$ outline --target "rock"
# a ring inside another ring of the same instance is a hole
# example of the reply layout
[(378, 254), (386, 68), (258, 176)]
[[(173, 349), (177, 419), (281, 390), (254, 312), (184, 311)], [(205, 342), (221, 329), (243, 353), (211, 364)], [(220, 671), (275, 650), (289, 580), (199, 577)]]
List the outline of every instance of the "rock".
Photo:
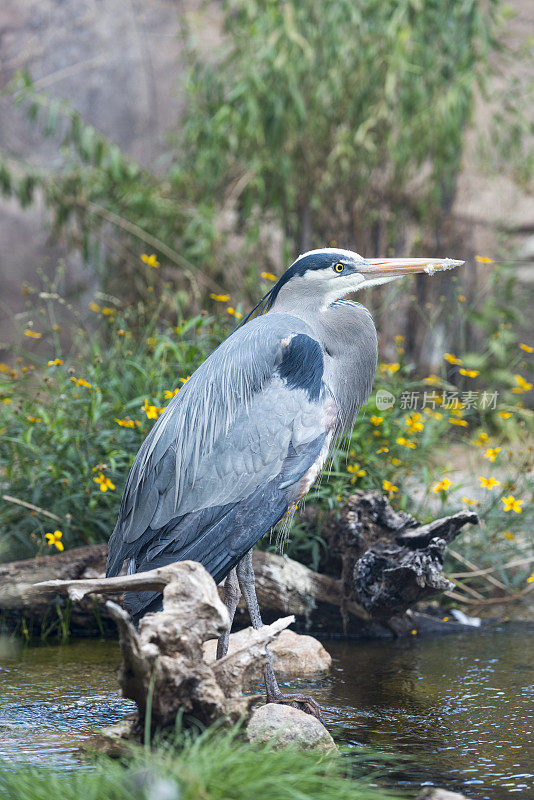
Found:
[[(273, 658), (273, 669), (287, 677), (309, 677), (328, 671), (332, 662), (331, 656), (318, 640), (308, 635), (300, 635), (287, 629), (281, 632), (278, 637), (268, 646)], [(246, 648), (254, 630), (250, 627), (230, 635), (229, 654), (233, 653), (242, 648)], [(210, 664), (215, 660), (216, 648), (216, 639), (205, 642), (203, 650), (206, 663)], [(261, 670), (259, 664), (256, 679), (261, 679)]]
[(268, 703), (255, 710), (248, 723), (246, 730), (249, 741), (253, 743), (263, 743), (276, 739), (276, 747), (281, 748), (293, 745), (305, 749), (316, 749), (328, 752), (335, 750), (336, 745), (330, 734), (322, 724), (313, 716), (290, 706), (272, 703)]
[(298, 634), (286, 628), (269, 648), (273, 655), (274, 663), (274, 669), (287, 676), (311, 676), (328, 671), (332, 663), (332, 659), (329, 653), (319, 641), (311, 636)]
[(134, 738), (136, 727), (136, 720), (132, 715), (123, 720), (103, 728), (98, 732), (92, 735), (86, 743), (81, 746), (82, 752), (93, 753), (95, 752), (102, 753), (112, 758), (120, 758), (127, 755), (131, 750), (131, 744), (129, 740)]
[(439, 788), (433, 787), (426, 787), (418, 796), (417, 800), (468, 800), (465, 795)]

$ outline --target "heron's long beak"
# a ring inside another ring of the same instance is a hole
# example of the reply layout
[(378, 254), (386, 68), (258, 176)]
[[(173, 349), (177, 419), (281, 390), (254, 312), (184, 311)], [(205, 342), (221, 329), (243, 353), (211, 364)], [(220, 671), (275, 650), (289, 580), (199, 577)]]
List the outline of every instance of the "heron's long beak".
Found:
[(432, 258), (378, 258), (376, 259), (364, 259), (361, 266), (361, 273), (370, 279), (379, 278), (394, 278), (416, 273), (426, 273), (432, 276), (435, 272), (452, 269), (465, 263), (464, 261), (459, 260)]

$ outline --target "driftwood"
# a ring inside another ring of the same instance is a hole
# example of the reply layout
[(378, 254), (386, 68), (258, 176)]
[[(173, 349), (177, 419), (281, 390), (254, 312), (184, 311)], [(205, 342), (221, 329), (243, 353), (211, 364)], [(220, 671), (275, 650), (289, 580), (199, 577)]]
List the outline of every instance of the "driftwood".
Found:
[[(115, 634), (115, 620), (105, 602), (112, 598), (111, 590), (122, 578), (104, 579), (107, 545), (94, 545), (77, 548), (59, 554), (0, 565), (0, 612), (5, 624), (12, 628), (22, 623), (37, 636), (42, 628), (51, 628), (61, 615), (68, 615), (71, 632), (75, 635)], [(343, 599), (341, 583), (332, 576), (319, 574), (292, 560), (276, 554), (255, 551), (253, 556), (258, 598), (267, 621), (272, 621), (282, 614), (293, 614), (297, 617), (299, 630), (318, 628), (320, 621), (326, 630), (339, 628), (339, 609)], [(76, 581), (76, 602), (72, 603), (54, 592), (55, 582)], [(357, 602), (348, 602), (347, 613), (362, 621), (368, 620), (368, 613)], [(247, 613), (242, 603), (235, 619), (241, 626), (249, 624)], [(47, 591), (35, 590), (35, 583), (51, 580)], [(97, 593), (92, 582), (94, 578), (102, 578)], [(151, 572), (152, 577), (162, 572), (165, 580), (165, 567)], [(85, 585), (90, 585), (91, 590), (84, 594)], [(144, 575), (131, 576), (143, 581)], [(162, 589), (162, 585), (153, 584), (154, 589)]]
[[(266, 622), (271, 622), (281, 615), (295, 614), (297, 631), (311, 631), (326, 635), (379, 636), (406, 633), (415, 627), (420, 631), (462, 627), (409, 609), (417, 603), (450, 588), (451, 584), (441, 573), (445, 548), (459, 533), (466, 523), (477, 524), (477, 514), (463, 512), (422, 525), (407, 513), (394, 511), (382, 495), (372, 492), (355, 492), (343, 507), (319, 518), (319, 512), (311, 507), (301, 517), (309, 527), (320, 525), (321, 535), (328, 541), (328, 556), (320, 565), (320, 572), (315, 572), (287, 557), (255, 550), (253, 557), (259, 602)], [(114, 615), (106, 605), (113, 579), (102, 582), (97, 594), (92, 591), (71, 604), (51, 590), (45, 594), (35, 592), (32, 585), (41, 580), (81, 580), (103, 577), (107, 545), (94, 545), (40, 558), (0, 565), (0, 613), (5, 623), (12, 627), (22, 622), (34, 635), (67, 617), (73, 635), (91, 635), (114, 632)], [(249, 624), (247, 612), (241, 605), (236, 616), (236, 624), (241, 627)]]
[[(338, 516), (330, 516), (322, 532), (328, 542), (330, 557), (325, 569), (341, 578), (345, 600), (361, 603), (372, 619), (385, 621), (398, 617), (421, 601), (455, 587), (442, 573), (443, 564), (446, 547), (456, 538), (467, 523), (478, 524), (477, 513), (465, 511), (421, 525), (409, 513), (393, 511), (385, 497), (375, 492), (360, 491), (353, 494)], [(344, 612), (346, 624), (349, 616)]]
[(111, 597), (91, 595), (75, 605), (52, 593), (35, 592), (32, 587), (35, 583), (50, 580), (72, 580), (104, 576), (107, 551), (107, 544), (85, 546), (55, 554), (8, 563), (0, 564), (0, 616), (3, 626), (9, 629), (20, 628), (27, 630), (30, 636), (38, 636), (47, 631), (51, 631), (68, 617), (70, 631), (75, 635), (95, 636), (101, 634), (115, 634), (116, 627), (112, 617), (105, 607), (105, 601)]
[(207, 726), (222, 717), (235, 722), (248, 712), (252, 703), (259, 698), (255, 695), (244, 695), (250, 680), (249, 673), (267, 662), (266, 644), (293, 621), (293, 616), (282, 619), (256, 632), (255, 639), (247, 649), (236, 652), (210, 665), (204, 663), (202, 647), (205, 641), (223, 633), (229, 626), (228, 614), (218, 595), (215, 583), (200, 564), (182, 561), (177, 567), (175, 578), (164, 590), (164, 609), (160, 613), (147, 615), (140, 623), (137, 633), (126, 611), (110, 601), (106, 604), (118, 625), (122, 658), (118, 677), (123, 695), (135, 701), (137, 708), (137, 718), (133, 725), (134, 730), (143, 728), (149, 705), (151, 729), (163, 729), (173, 726), (179, 712)]
[(122, 661), (118, 677), (123, 695), (136, 703), (137, 712), (130, 725), (129, 733), (137, 736), (143, 733), (147, 719), (152, 731), (173, 727), (180, 712), (186, 725), (189, 717), (207, 726), (220, 718), (235, 721), (248, 712), (257, 695), (245, 695), (245, 690), (260, 666), (267, 662), (266, 644), (295, 620), (291, 615), (251, 633), (246, 646), (211, 664), (204, 662), (203, 646), (206, 641), (222, 634), (230, 625), (228, 613), (218, 594), (214, 581), (204, 568), (196, 562), (184, 561), (145, 573), (109, 579), (55, 580), (36, 584), (34, 593), (62, 592), (67, 594), (75, 604), (91, 593), (99, 592), (105, 582), (108, 593), (120, 593), (127, 590), (159, 590), (163, 592), (163, 612), (145, 615), (136, 631), (126, 611), (112, 601), (106, 601), (106, 609), (116, 623), (119, 633)]

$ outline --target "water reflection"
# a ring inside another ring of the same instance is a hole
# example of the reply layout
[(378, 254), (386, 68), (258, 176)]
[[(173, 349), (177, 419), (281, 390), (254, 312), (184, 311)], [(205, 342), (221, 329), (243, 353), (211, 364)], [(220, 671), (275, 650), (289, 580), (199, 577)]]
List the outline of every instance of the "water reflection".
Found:
[(472, 797), (500, 800), (518, 792), (522, 798), (534, 798), (534, 626), (520, 625), (486, 632), (410, 641), (361, 643), (329, 642), (327, 646), (334, 658), (335, 671), (324, 686), (308, 686), (326, 708), (329, 724), (338, 727), (344, 741), (354, 746), (365, 744), (387, 753), (401, 753), (409, 759), (395, 774), (396, 783), (409, 788), (428, 783), (463, 792)]

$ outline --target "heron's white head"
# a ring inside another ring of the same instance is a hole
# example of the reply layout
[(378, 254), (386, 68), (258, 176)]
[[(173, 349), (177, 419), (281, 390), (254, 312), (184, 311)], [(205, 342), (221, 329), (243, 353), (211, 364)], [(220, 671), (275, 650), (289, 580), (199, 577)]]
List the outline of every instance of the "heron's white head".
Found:
[(383, 258), (367, 259), (352, 251), (335, 248), (325, 248), (310, 251), (299, 256), (280, 278), (271, 291), (269, 299), (269, 307), (281, 302), (286, 306), (294, 302), (303, 302), (307, 305), (313, 304), (320, 308), (361, 289), (384, 284), (409, 274), (424, 272), (431, 275), (438, 271), (450, 269), (463, 264), (463, 261), (434, 258)]

